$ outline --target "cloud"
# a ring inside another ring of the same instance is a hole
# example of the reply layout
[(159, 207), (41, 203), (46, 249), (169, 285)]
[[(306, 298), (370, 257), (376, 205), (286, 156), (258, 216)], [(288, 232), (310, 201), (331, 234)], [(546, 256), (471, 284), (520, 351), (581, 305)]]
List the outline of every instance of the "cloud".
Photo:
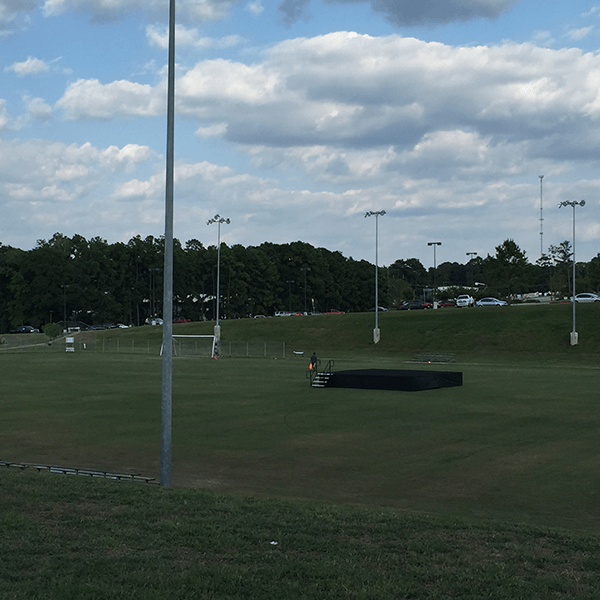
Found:
[[(162, 19), (166, 19), (168, 15), (168, 5), (162, 0), (45, 0), (43, 7), (43, 14), (48, 17), (61, 15), (70, 10), (84, 11), (92, 15), (97, 20), (115, 20), (133, 12), (145, 11), (155, 14)], [(228, 13), (235, 0), (179, 0), (177, 7), (178, 18), (195, 22), (209, 22), (221, 19)]]
[(38, 0), (0, 0), (0, 24), (12, 22), (20, 12), (27, 12), (33, 9), (38, 4)]
[[(176, 42), (178, 47), (183, 46), (190, 46), (202, 49), (209, 48), (226, 48), (238, 45), (241, 41), (241, 37), (236, 35), (232, 35), (221, 38), (200, 37), (198, 30), (185, 27), (184, 25), (176, 25)], [(163, 50), (168, 48), (168, 31), (167, 27), (152, 25), (146, 27), (146, 36), (151, 46)]]
[[(323, 146), (341, 150), (396, 149), (397, 154), (414, 148), (438, 132), (475, 133), (492, 148), (512, 144), (536, 144), (537, 151), (551, 157), (573, 153), (598, 156), (600, 145), (600, 56), (575, 49), (550, 50), (527, 44), (509, 44), (491, 47), (455, 47), (395, 35), (378, 38), (343, 31), (308, 39), (296, 39), (279, 43), (267, 51), (263, 61), (249, 65), (227, 60), (205, 60), (177, 77), (177, 113), (197, 123), (199, 135), (221, 133), (227, 140), (246, 146), (284, 148)], [(64, 111), (65, 119), (107, 119), (164, 114), (164, 81), (154, 87), (126, 81), (102, 84), (97, 80), (80, 80), (70, 85), (56, 106)]]
[(5, 71), (12, 71), (20, 76), (31, 75), (49, 71), (49, 65), (43, 60), (32, 57), (28, 57), (28, 59), (22, 62), (16, 62), (5, 68)]
[(97, 119), (104, 120), (134, 116), (141, 117), (153, 116), (165, 112), (166, 100), (162, 88), (122, 80), (103, 85), (96, 79), (90, 80), (79, 80), (69, 86), (55, 106), (64, 111), (64, 118), (68, 120), (91, 119)]
[(584, 39), (594, 28), (593, 26), (590, 26), (577, 29), (572, 29), (567, 32), (567, 37), (572, 40), (577, 41)]
[(259, 1), (252, 1), (254, 2), (250, 2), (246, 5), (245, 9), (252, 14), (252, 15), (257, 16), (263, 12), (264, 8), (261, 2)]
[(279, 4), (278, 10), (282, 15), (284, 23), (290, 25), (298, 21), (303, 15), (304, 17), (307, 8), (310, 3), (310, 0), (284, 0)]
[[(373, 11), (380, 13), (394, 26), (443, 24), (458, 21), (465, 21), (480, 18), (496, 18), (517, 4), (521, 0), (457, 0), (453, 2), (446, 0), (435, 0), (424, 2), (415, 2), (411, 0), (324, 0), (330, 4), (353, 4), (366, 3), (370, 4)], [(284, 16), (284, 21), (289, 24), (294, 23), (303, 16), (311, 0), (285, 0), (279, 4), (279, 10)]]
[(103, 224), (109, 230), (114, 223), (114, 219), (125, 219), (128, 207), (119, 205), (112, 195), (114, 182), (126, 177), (131, 171), (156, 158), (155, 153), (147, 147), (131, 144), (120, 147), (97, 148), (88, 143), (72, 145), (37, 139), (28, 141), (14, 140), (0, 140), (0, 205), (6, 220), (11, 223), (15, 239), (50, 237), (54, 231), (67, 229), (75, 234), (86, 230), (91, 237)]

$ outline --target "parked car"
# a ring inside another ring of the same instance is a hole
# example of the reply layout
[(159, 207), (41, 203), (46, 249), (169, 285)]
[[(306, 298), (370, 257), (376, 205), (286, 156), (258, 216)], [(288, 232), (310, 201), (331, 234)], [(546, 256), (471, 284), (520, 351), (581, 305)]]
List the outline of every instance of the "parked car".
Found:
[(438, 301), (438, 308), (449, 307), (455, 307), (456, 305), (456, 301), (452, 300), (441, 300), (443, 301)]
[(335, 309), (331, 309), (333, 310), (328, 311), (322, 314), (331, 315), (335, 315), (344, 314), (344, 311), (340, 311)]
[(428, 309), (432, 308), (432, 303), (426, 302), (419, 300), (413, 300), (411, 301), (406, 301), (401, 305), (400, 310), (413, 310)]
[(459, 295), (456, 300), (456, 306), (459, 307), (470, 307), (474, 306), (475, 303), (473, 298), (469, 295)]
[(506, 306), (508, 302), (491, 297), (486, 297), (481, 299), (476, 302), (476, 306), (480, 307), (487, 306)]
[[(583, 303), (600, 302), (600, 296), (592, 293), (581, 293), (575, 295), (575, 302), (579, 303)], [(571, 303), (573, 298), (571, 295), (570, 299)]]
[(18, 326), (15, 330), (11, 330), (10, 333), (39, 333), (39, 329), (33, 327), (28, 325)]
[(173, 323), (186, 323), (191, 322), (191, 319), (188, 319), (182, 316), (178, 316), (173, 319)]

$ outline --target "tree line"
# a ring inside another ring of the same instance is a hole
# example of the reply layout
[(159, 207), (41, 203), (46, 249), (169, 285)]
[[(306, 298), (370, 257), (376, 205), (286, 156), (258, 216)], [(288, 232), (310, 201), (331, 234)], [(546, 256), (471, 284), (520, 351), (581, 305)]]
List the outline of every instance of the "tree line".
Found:
[[(164, 242), (162, 238), (136, 236), (125, 243), (110, 243), (98, 237), (88, 240), (78, 234), (70, 238), (57, 232), (51, 239), (38, 241), (33, 249), (25, 251), (0, 244), (0, 332), (6, 332), (24, 323), (38, 328), (47, 323), (78, 322), (90, 325), (110, 322), (139, 325), (162, 315), (162, 299)], [(221, 245), (220, 264), (220, 314), (222, 318), (238, 318), (256, 315), (273, 315), (275, 311), (320, 312), (339, 310), (350, 312), (373, 310), (374, 304), (375, 266), (367, 261), (344, 257), (341, 253), (298, 241), (287, 244), (264, 243), (259, 246)], [(446, 262), (428, 270), (415, 258), (397, 260), (388, 267), (378, 267), (379, 305), (393, 308), (410, 299), (430, 297), (432, 286), (444, 287), (437, 297), (456, 295), (463, 289), (481, 289), (482, 293), (504, 297), (534, 291), (568, 294), (570, 287), (570, 243), (565, 241), (532, 265), (513, 239), (498, 245), (494, 256), (474, 257), (464, 264)], [(217, 247), (205, 245), (194, 239), (184, 243), (174, 240), (174, 316), (197, 320), (214, 320), (216, 312), (217, 282)], [(600, 283), (600, 258), (599, 254), (588, 263), (577, 263), (578, 291), (598, 290)]]

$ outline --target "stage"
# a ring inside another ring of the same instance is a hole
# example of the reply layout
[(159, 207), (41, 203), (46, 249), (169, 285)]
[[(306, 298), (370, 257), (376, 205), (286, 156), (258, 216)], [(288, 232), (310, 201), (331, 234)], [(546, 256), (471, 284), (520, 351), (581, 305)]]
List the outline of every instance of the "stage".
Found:
[(407, 370), (368, 369), (364, 370), (352, 370), (333, 372), (329, 375), (326, 387), (369, 389), (411, 391), (417, 391), (459, 386), (463, 384), (462, 372)]

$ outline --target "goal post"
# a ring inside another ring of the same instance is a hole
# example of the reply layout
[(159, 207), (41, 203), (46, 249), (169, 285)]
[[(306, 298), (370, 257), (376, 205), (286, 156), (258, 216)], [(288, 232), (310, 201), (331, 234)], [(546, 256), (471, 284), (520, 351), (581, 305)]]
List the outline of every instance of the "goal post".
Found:
[[(173, 356), (201, 356), (214, 357), (216, 349), (216, 339), (215, 335), (173, 334)], [(163, 344), (161, 344), (160, 354), (162, 357), (163, 349)]]

